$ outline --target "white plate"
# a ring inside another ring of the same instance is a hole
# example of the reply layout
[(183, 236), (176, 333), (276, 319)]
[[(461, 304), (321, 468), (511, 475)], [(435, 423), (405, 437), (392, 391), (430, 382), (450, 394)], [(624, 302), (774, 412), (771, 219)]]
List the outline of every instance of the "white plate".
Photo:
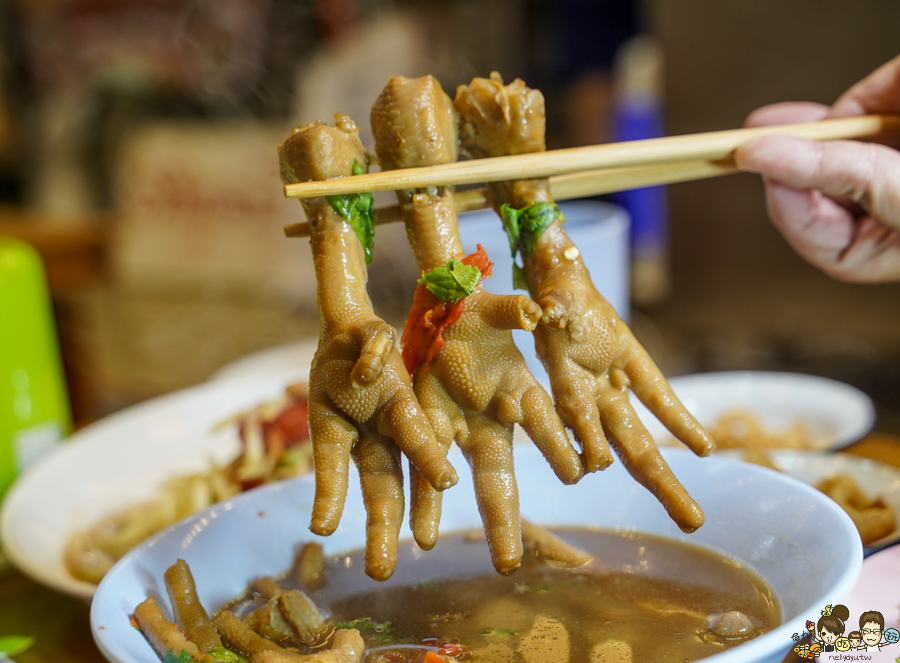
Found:
[(63, 549), (73, 531), (86, 528), (105, 515), (155, 497), (160, 485), (171, 476), (209, 469), (210, 460), (225, 461), (234, 457), (240, 446), (235, 426), (213, 431), (215, 425), (241, 411), (281, 395), (289, 382), (308, 379), (308, 368), (272, 375), (211, 382), (154, 399), (113, 415), (78, 432), (46, 456), (16, 482), (4, 500), (0, 514), (0, 535), (5, 553), (19, 569), (37, 581), (59, 591), (78, 597), (91, 598), (97, 586), (71, 577), (63, 564)]
[(304, 339), (304, 340), (278, 345), (246, 355), (219, 368), (210, 378), (214, 380), (277, 374), (283, 373), (287, 370), (308, 371), (311, 365), (318, 346), (318, 339)]
[[(871, 399), (861, 391), (847, 384), (816, 376), (788, 373), (753, 371), (721, 372), (680, 376), (670, 379), (669, 383), (686, 408), (705, 426), (712, 427), (722, 415), (735, 410), (744, 410), (754, 413), (766, 429), (776, 431), (786, 429), (800, 419), (807, 424), (813, 440), (813, 448), (822, 450), (842, 448), (858, 440), (870, 431), (875, 421), (875, 410)], [(645, 407), (632, 398), (637, 413), (657, 442), (663, 444), (673, 442), (673, 437)]]
[[(700, 458), (673, 448), (665, 451), (668, 463), (705, 510), (706, 524), (693, 534), (682, 533), (651, 494), (630, 477), (620, 462), (571, 486), (561, 485), (533, 445), (517, 446), (515, 461), (523, 515), (537, 522), (602, 527), (629, 532), (649, 532), (718, 550), (755, 570), (777, 594), (784, 620), (781, 626), (755, 640), (707, 659), (711, 663), (780, 662), (792, 645), (791, 633), (801, 630), (810, 612), (844, 597), (858, 578), (862, 557), (852, 522), (836, 504), (810, 487), (782, 474), (721, 457)], [(139, 632), (130, 626), (128, 616), (139, 602), (152, 594), (168, 612), (168, 603), (162, 575), (177, 557), (191, 564), (201, 603), (214, 610), (244, 590), (248, 579), (284, 571), (291, 563), (297, 544), (316, 538), (330, 555), (362, 547), (366, 521), (356, 474), (353, 470), (341, 525), (331, 537), (315, 537), (307, 531), (314, 491), (312, 475), (266, 486), (223, 503), (173, 526), (125, 556), (105, 577), (93, 602), (91, 616), (92, 633), (102, 653), (114, 663), (158, 663), (158, 658)], [(459, 473), (459, 484), (445, 493), (442, 520), (444, 533), (480, 525), (470, 472), (458, 449), (452, 449), (450, 458)], [(376, 588), (377, 582), (365, 580), (361, 592)], [(410, 537), (405, 523), (401, 537)]]
[[(814, 486), (824, 479), (840, 474), (845, 474), (851, 476), (864, 494), (870, 498), (879, 497), (900, 517), (900, 469), (892, 465), (850, 454), (794, 450), (774, 450), (767, 453), (775, 466), (783, 472), (810, 485)], [(865, 547), (865, 553), (869, 554), (900, 541), (900, 527), (887, 536), (872, 543)], [(740, 451), (730, 451), (719, 454), (734, 457), (740, 457)]]

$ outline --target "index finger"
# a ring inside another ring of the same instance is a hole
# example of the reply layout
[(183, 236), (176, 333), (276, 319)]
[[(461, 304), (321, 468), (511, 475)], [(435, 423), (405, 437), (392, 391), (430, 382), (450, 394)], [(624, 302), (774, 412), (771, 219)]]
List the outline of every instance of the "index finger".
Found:
[(832, 107), (829, 117), (847, 117), (882, 112), (895, 112), (900, 111), (900, 55), (883, 65), (854, 85), (838, 99)]
[(760, 173), (770, 179), (795, 189), (817, 189), (830, 196), (846, 197), (858, 203), (875, 217), (891, 227), (900, 228), (900, 153), (888, 147), (852, 141), (815, 142), (789, 136), (767, 136), (753, 139), (738, 149), (735, 156), (738, 166), (743, 170)]
[(810, 102), (782, 102), (761, 107), (755, 110), (748, 115), (744, 122), (744, 127), (756, 127), (819, 121), (826, 117), (831, 110), (827, 105)]

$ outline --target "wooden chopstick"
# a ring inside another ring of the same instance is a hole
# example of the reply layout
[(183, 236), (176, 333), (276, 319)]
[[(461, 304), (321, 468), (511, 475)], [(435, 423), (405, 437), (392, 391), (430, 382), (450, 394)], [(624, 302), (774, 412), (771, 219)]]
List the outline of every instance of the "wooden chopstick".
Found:
[(731, 130), (667, 137), (457, 162), (438, 166), (396, 170), (284, 185), (285, 197), (302, 198), (360, 192), (425, 188), (431, 186), (460, 185), (545, 177), (599, 169), (657, 165), (680, 162), (719, 161), (729, 158), (737, 147), (754, 137), (775, 134), (786, 134), (814, 140), (828, 140), (854, 138), (885, 142), (900, 140), (900, 115), (869, 115), (810, 123)]
[[(716, 162), (703, 161), (597, 170), (566, 174), (549, 178), (552, 197), (557, 201), (579, 198), (646, 186), (674, 183), (709, 178), (738, 172), (732, 159)], [(459, 191), (454, 197), (454, 204), (457, 214), (490, 207), (486, 188)], [(375, 219), (377, 225), (401, 221), (399, 205), (376, 208)], [(284, 226), (286, 237), (307, 237), (311, 234), (308, 221)]]

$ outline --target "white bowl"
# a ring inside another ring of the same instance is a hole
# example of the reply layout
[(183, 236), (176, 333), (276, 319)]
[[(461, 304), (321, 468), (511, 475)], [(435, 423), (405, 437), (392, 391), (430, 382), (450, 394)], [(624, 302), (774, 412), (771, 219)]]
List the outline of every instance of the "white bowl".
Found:
[(42, 584), (70, 595), (90, 600), (97, 586), (71, 577), (64, 564), (63, 552), (72, 533), (91, 527), (101, 518), (156, 497), (165, 481), (175, 476), (209, 470), (211, 459), (221, 464), (231, 461), (239, 452), (240, 444), (236, 426), (216, 427), (231, 416), (283, 395), (285, 385), (308, 378), (309, 364), (286, 372), (210, 382), (155, 398), (117, 413), (79, 431), (54, 449), (16, 481), (4, 499), (0, 511), (0, 538), (7, 556), (20, 570)]
[[(805, 422), (812, 437), (812, 448), (821, 450), (842, 448), (858, 440), (870, 431), (875, 421), (875, 410), (871, 399), (860, 390), (841, 382), (812, 375), (758, 371), (737, 371), (675, 376), (668, 383), (685, 406), (703, 426), (712, 427), (722, 415), (735, 410), (753, 412), (765, 429), (775, 431), (786, 429), (798, 420)], [(658, 444), (674, 443), (674, 438), (665, 428), (636, 398), (632, 398), (637, 413)]]
[[(590, 475), (574, 486), (562, 486), (534, 447), (523, 445), (514, 450), (523, 515), (538, 523), (595, 526), (624, 531), (648, 532), (701, 545), (735, 559), (756, 571), (771, 586), (781, 605), (783, 623), (778, 628), (746, 644), (706, 659), (711, 662), (780, 661), (793, 644), (790, 634), (804, 631), (805, 619), (828, 603), (839, 603), (855, 583), (861, 568), (862, 550), (852, 521), (835, 503), (809, 486), (779, 473), (725, 458), (699, 458), (677, 449), (664, 452), (672, 468), (705, 510), (707, 523), (692, 535), (684, 534), (670, 520), (655, 499), (617, 464), (598, 475)], [(94, 597), (91, 614), (92, 632), (102, 653), (114, 663), (158, 663), (158, 659), (141, 634), (130, 626), (128, 616), (139, 602), (152, 595), (168, 607), (163, 580), (164, 570), (180, 557), (192, 565), (202, 603), (214, 610), (244, 591), (248, 579), (288, 569), (298, 543), (316, 538), (330, 555), (360, 548), (364, 544), (365, 515), (354, 473), (341, 525), (333, 536), (319, 539), (307, 531), (314, 491), (312, 476), (267, 486), (211, 508), (168, 529), (129, 553), (107, 574)], [(446, 532), (480, 525), (467, 465), (456, 448), (450, 456), (460, 476), (459, 484), (445, 495), (442, 530)]]

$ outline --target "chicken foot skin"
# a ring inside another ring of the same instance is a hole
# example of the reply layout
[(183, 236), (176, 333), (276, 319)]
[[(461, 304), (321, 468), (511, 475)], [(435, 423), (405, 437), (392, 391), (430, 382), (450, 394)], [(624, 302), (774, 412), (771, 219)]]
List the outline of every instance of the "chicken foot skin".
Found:
[[(418, 479), (437, 492), (454, 485), (458, 479), (414, 394), (411, 380), (397, 349), (397, 331), (374, 314), (365, 286), (367, 278), (364, 248), (355, 230), (335, 210), (326, 198), (315, 198), (303, 202), (312, 227), (311, 245), (315, 264), (321, 325), (319, 343), (310, 377), (308, 413), (315, 468), (316, 489), (310, 530), (319, 535), (333, 534), (339, 522), (347, 492), (349, 460), (352, 455), (358, 469), (367, 516), (366, 573), (381, 581), (391, 576), (396, 562), (397, 542), (405, 508), (400, 452), (406, 455)], [(355, 163), (367, 164), (367, 155), (358, 138), (358, 128), (348, 116), (337, 115), (336, 127), (317, 123), (296, 128), (279, 149), (283, 178), (288, 181), (322, 180), (351, 174)]]
[[(542, 309), (541, 323), (534, 331), (536, 350), (548, 372), (558, 412), (582, 446), (587, 470), (604, 469), (613, 459), (609, 449), (610, 442), (631, 475), (655, 495), (673, 519), (684, 531), (692, 531), (703, 524), (703, 512), (672, 472), (628, 401), (628, 389), (680, 440), (699, 456), (708, 455), (715, 446), (711, 437), (688, 412), (673, 393), (659, 369), (622, 320), (594, 286), (578, 251), (557, 219), (536, 240), (532, 255), (523, 257), (523, 270), (531, 294)], [(490, 157), (544, 150), (545, 117), (543, 96), (517, 79), (506, 86), (495, 72), (489, 79), (475, 78), (469, 86), (460, 86), (454, 103), (461, 117), (462, 147), (474, 157)], [(546, 179), (501, 182), (490, 187), (493, 208), (499, 212), (504, 203), (518, 210), (540, 202), (553, 203)]]
[[(444, 345), (431, 364), (414, 374), (414, 388), (439, 440), (446, 450), (455, 439), (472, 469), (476, 495), (495, 569), (506, 574), (519, 567), (523, 554), (518, 497), (513, 465), (512, 436), (514, 424), (520, 424), (535, 442), (563, 483), (576, 483), (583, 474), (583, 465), (552, 405), (552, 400), (530, 373), (512, 339), (511, 329), (534, 330), (541, 315), (541, 308), (526, 296), (499, 296), (484, 291), (479, 284), (465, 299), (462, 315), (444, 334)], [(456, 116), (451, 101), (434, 78), (428, 76), (417, 79), (393, 77), (372, 108), (372, 125), (379, 161), (385, 170), (433, 165), (455, 161), (458, 149)], [(398, 192), (402, 214), (419, 267), (426, 272), (463, 257), (450, 189)], [(437, 539), (442, 497), (412, 469), (411, 527), (419, 546), (430, 549)]]

